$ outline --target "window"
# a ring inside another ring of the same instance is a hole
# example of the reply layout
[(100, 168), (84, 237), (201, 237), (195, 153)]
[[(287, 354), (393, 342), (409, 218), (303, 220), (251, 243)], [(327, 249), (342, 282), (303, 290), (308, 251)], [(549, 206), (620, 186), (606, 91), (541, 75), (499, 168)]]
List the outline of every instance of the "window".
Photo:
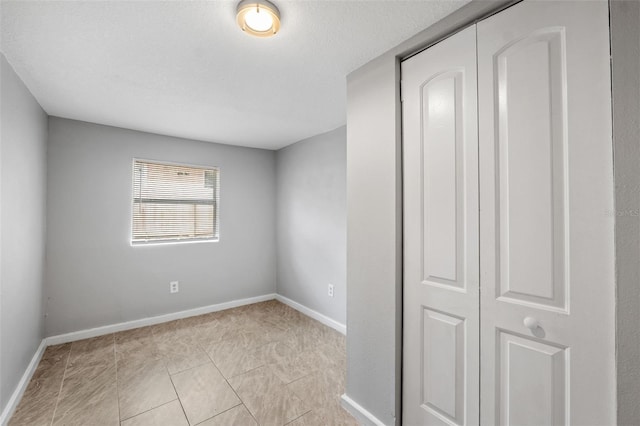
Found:
[(184, 165), (168, 164), (135, 159), (133, 166), (133, 197), (132, 244), (155, 242), (218, 240), (219, 169)]

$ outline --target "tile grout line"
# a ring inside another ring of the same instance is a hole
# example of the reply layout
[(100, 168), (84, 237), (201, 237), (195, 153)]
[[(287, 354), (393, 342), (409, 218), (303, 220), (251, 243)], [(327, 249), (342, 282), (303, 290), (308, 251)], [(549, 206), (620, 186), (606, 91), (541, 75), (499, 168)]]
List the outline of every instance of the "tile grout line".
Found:
[[(182, 411), (185, 419), (188, 425), (192, 424), (191, 423), (181, 400), (171, 374), (169, 371), (165, 357), (162, 355), (164, 362), (164, 366), (175, 394), (176, 395), (176, 399), (180, 405)], [(156, 338), (153, 327), (151, 330), (152, 341), (158, 350), (158, 353), (160, 353), (160, 350), (156, 341)], [(172, 401), (168, 402), (165, 404), (167, 404), (176, 400)], [(159, 407), (155, 407), (154, 409)], [(183, 370), (186, 371), (188, 370)]]
[[(259, 426), (259, 424), (242, 399), (235, 390), (230, 384), (227, 378), (222, 374), (220, 370), (215, 363), (213, 359), (209, 354), (207, 350), (205, 350), (199, 339), (194, 337), (193, 339), (197, 346), (207, 357), (210, 361), (213, 366), (218, 372), (238, 399), (240, 403), (221, 412), (213, 416), (198, 423), (199, 424), (204, 422), (228, 411), (241, 405), (245, 407), (245, 408), (256, 422)], [(200, 364), (202, 365), (195, 366), (174, 374), (179, 374), (184, 371), (188, 371), (206, 364)], [(178, 394), (174, 384), (173, 383), (172, 375), (170, 373), (170, 378), (177, 395)], [(182, 403), (178, 395), (178, 399), (182, 407)], [(191, 328), (196, 326), (192, 326), (189, 330), (191, 334)], [(186, 411), (185, 416), (186, 418)]]
[(61, 381), (56, 400), (56, 404), (53, 413), (50, 425), (53, 426), (57, 409), (60, 401), (61, 393), (63, 387), (70, 358), (71, 352), (73, 348), (73, 343), (71, 343), (69, 351), (67, 355), (67, 359), (65, 363), (65, 369), (64, 367), (63, 377)]
[[(228, 379), (222, 374), (220, 370), (215, 363), (213, 359), (209, 354), (208, 351), (205, 351), (200, 344), (199, 340), (195, 341), (201, 348), (209, 358), (214, 367), (220, 374), (222, 376), (229, 387), (234, 393), (238, 399), (257, 424), (260, 425), (255, 416), (247, 406), (243, 400), (230, 383)], [(259, 366), (255, 368), (260, 368)]]
[[(179, 402), (187, 420), (187, 423), (189, 423), (185, 412), (174, 384), (171, 378), (171, 374), (169, 373), (168, 368), (164, 359), (163, 355), (163, 363), (166, 371), (168, 375), (173, 388), (176, 395), (176, 398), (161, 404), (157, 406), (152, 407), (148, 409), (136, 414), (121, 420), (120, 423), (146, 413), (175, 401)], [(153, 331), (151, 331), (152, 339), (153, 344), (156, 345), (157, 350), (157, 345), (154, 338)], [(117, 364), (117, 358), (116, 361)]]
[[(284, 387), (287, 387), (292, 384), (301, 380), (305, 379), (309, 377), (313, 374), (315, 373), (315, 369), (314, 371), (307, 373), (307, 374), (284, 385)], [(310, 408), (309, 410), (303, 413), (299, 416), (286, 423), (284, 426), (288, 425), (299, 419), (307, 414), (312, 412), (315, 408)], [(302, 401), (304, 399), (294, 390), (289, 389), (290, 393), (291, 392), (298, 398)]]
[[(189, 334), (193, 339), (196, 345), (207, 357), (211, 363), (214, 367), (225, 380), (225, 381), (234, 393), (240, 402), (240, 404), (234, 406), (200, 422), (197, 424), (200, 424), (225, 412), (230, 410), (240, 405), (244, 406), (244, 402), (242, 400), (228, 382), (226, 378), (220, 371), (211, 357), (208, 353), (202, 346), (199, 339), (198, 339), (191, 334), (191, 328), (196, 327), (192, 325), (189, 329)], [(189, 420), (187, 416), (181, 400), (174, 383), (173, 380), (172, 374), (169, 374), (170, 379), (173, 386), (186, 419), (189, 424), (190, 424)], [(199, 365), (191, 367), (187, 369), (175, 373), (176, 375), (207, 364), (205, 363)]]
[[(248, 408), (245, 403), (236, 391), (230, 384), (227, 378), (221, 373), (222, 376), (233, 391), (245, 407), (249, 413), (254, 419), (258, 425), (260, 425), (253, 413)], [(261, 368), (267, 367), (271, 364), (266, 363), (259, 366), (251, 369), (245, 372), (238, 374), (234, 376), (230, 377), (230, 379), (238, 377), (244, 375)], [(283, 382), (281, 386), (285, 389), (289, 384), (307, 377), (311, 375), (311, 373), (309, 373), (304, 376), (300, 378), (294, 380), (288, 383)], [(314, 409), (310, 409), (285, 424), (286, 425), (294, 421), (312, 411)], [(270, 342), (255, 349), (257, 350), (262, 347), (275, 342)], [(215, 363), (211, 357), (210, 358), (216, 368)], [(293, 392), (297, 397), (301, 399), (295, 392)], [(276, 342), (282, 342), (282, 340), (277, 340)], [(286, 343), (282, 343), (287, 346)], [(208, 357), (210, 355), (207, 353)]]
[(200, 422), (192, 426), (197, 426), (202, 424), (223, 414), (236, 408), (240, 406), (246, 407), (242, 401), (240, 400), (241, 402), (216, 414), (213, 416), (203, 420)]
[(179, 398), (177, 398), (159, 405), (148, 409), (129, 417), (122, 419), (120, 423), (127, 421), (142, 415), (159, 408), (169, 404), (178, 401), (179, 403)]
[[(180, 405), (182, 411), (184, 416), (185, 416), (185, 419), (190, 426), (191, 423), (186, 413), (186, 412), (176, 388), (172, 378), (170, 374), (169, 373), (169, 378), (177, 398), (176, 399)], [(171, 402), (175, 401), (174, 399), (173, 401), (169, 401)], [(168, 369), (167, 372), (168, 374)], [(157, 408), (159, 407), (154, 407)]]
[(286, 423), (285, 422), (285, 426), (290, 424), (294, 422), (307, 414), (311, 413), (313, 410), (314, 409), (309, 409), (309, 410), (303, 413), (297, 417)]
[(173, 372), (174, 373), (169, 373), (170, 376), (172, 376), (180, 374), (202, 366), (207, 364), (211, 361), (209, 360), (205, 361), (207, 362), (203, 362), (193, 366), (177, 371)]
[(236, 391), (230, 384), (227, 379), (223, 377), (225, 381), (229, 387), (234, 393), (238, 399), (241, 403), (240, 405), (244, 406), (247, 411), (254, 420), (258, 426), (260, 424), (255, 416), (247, 406), (246, 404), (240, 396)]

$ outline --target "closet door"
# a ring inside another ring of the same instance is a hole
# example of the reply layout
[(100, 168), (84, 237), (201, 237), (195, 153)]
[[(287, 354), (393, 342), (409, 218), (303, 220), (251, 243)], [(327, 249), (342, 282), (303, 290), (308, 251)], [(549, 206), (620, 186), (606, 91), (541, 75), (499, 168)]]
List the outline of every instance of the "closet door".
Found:
[(486, 425), (615, 425), (614, 326), (614, 234), (608, 12), (606, 1), (524, 2), (478, 23), (478, 53), (481, 256), (481, 422)]
[(479, 294), (477, 128), (475, 27), (470, 27), (402, 63), (404, 186), (404, 296), (403, 423), (407, 425), (456, 425), (477, 424), (479, 420)]

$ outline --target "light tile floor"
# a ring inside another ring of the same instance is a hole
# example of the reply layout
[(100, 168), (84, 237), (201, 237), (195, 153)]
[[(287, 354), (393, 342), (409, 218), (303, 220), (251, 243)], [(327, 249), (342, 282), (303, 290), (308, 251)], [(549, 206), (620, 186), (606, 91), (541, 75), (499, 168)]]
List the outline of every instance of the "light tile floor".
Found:
[(166, 426), (198, 425), (207, 426), (296, 425), (357, 425), (356, 421), (340, 407), (340, 395), (344, 392), (346, 365), (344, 336), (277, 301), (260, 303), (56, 346), (48, 347), (9, 425), (76, 425)]

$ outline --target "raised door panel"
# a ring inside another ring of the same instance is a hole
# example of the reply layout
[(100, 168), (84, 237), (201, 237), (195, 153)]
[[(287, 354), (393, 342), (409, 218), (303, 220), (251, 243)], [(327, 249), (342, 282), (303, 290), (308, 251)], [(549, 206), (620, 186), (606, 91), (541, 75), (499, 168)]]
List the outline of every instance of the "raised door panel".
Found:
[(497, 361), (500, 414), (498, 424), (529, 426), (569, 424), (568, 411), (567, 385), (568, 351), (564, 348), (543, 343), (504, 332), (499, 332), (498, 341), (500, 346)]
[(462, 212), (464, 208), (464, 199), (460, 199), (464, 188), (464, 170), (459, 165), (462, 155), (462, 94), (462, 70), (445, 72), (426, 82), (421, 91), (422, 118), (421, 116), (422, 180), (421, 196), (423, 204), (422, 208), (423, 226), (422, 236), (424, 281), (428, 284), (452, 286), (460, 289), (464, 289), (464, 273), (462, 265), (464, 254), (460, 252), (463, 247)]
[(497, 167), (499, 204), (499, 253), (500, 275), (497, 284), (498, 297), (508, 302), (535, 304), (540, 307), (562, 310), (566, 309), (567, 282), (565, 275), (567, 230), (565, 226), (566, 120), (566, 79), (564, 29), (550, 28), (530, 34), (508, 45), (494, 55), (494, 67), (496, 74), (495, 102), (498, 108), (497, 119), (498, 134), (496, 140), (498, 151)]
[(434, 416), (440, 418), (445, 422), (459, 425), (464, 424), (465, 353), (465, 320), (430, 309), (424, 308), (423, 313), (423, 331), (422, 348), (424, 361), (421, 374), (422, 378), (422, 408)]

